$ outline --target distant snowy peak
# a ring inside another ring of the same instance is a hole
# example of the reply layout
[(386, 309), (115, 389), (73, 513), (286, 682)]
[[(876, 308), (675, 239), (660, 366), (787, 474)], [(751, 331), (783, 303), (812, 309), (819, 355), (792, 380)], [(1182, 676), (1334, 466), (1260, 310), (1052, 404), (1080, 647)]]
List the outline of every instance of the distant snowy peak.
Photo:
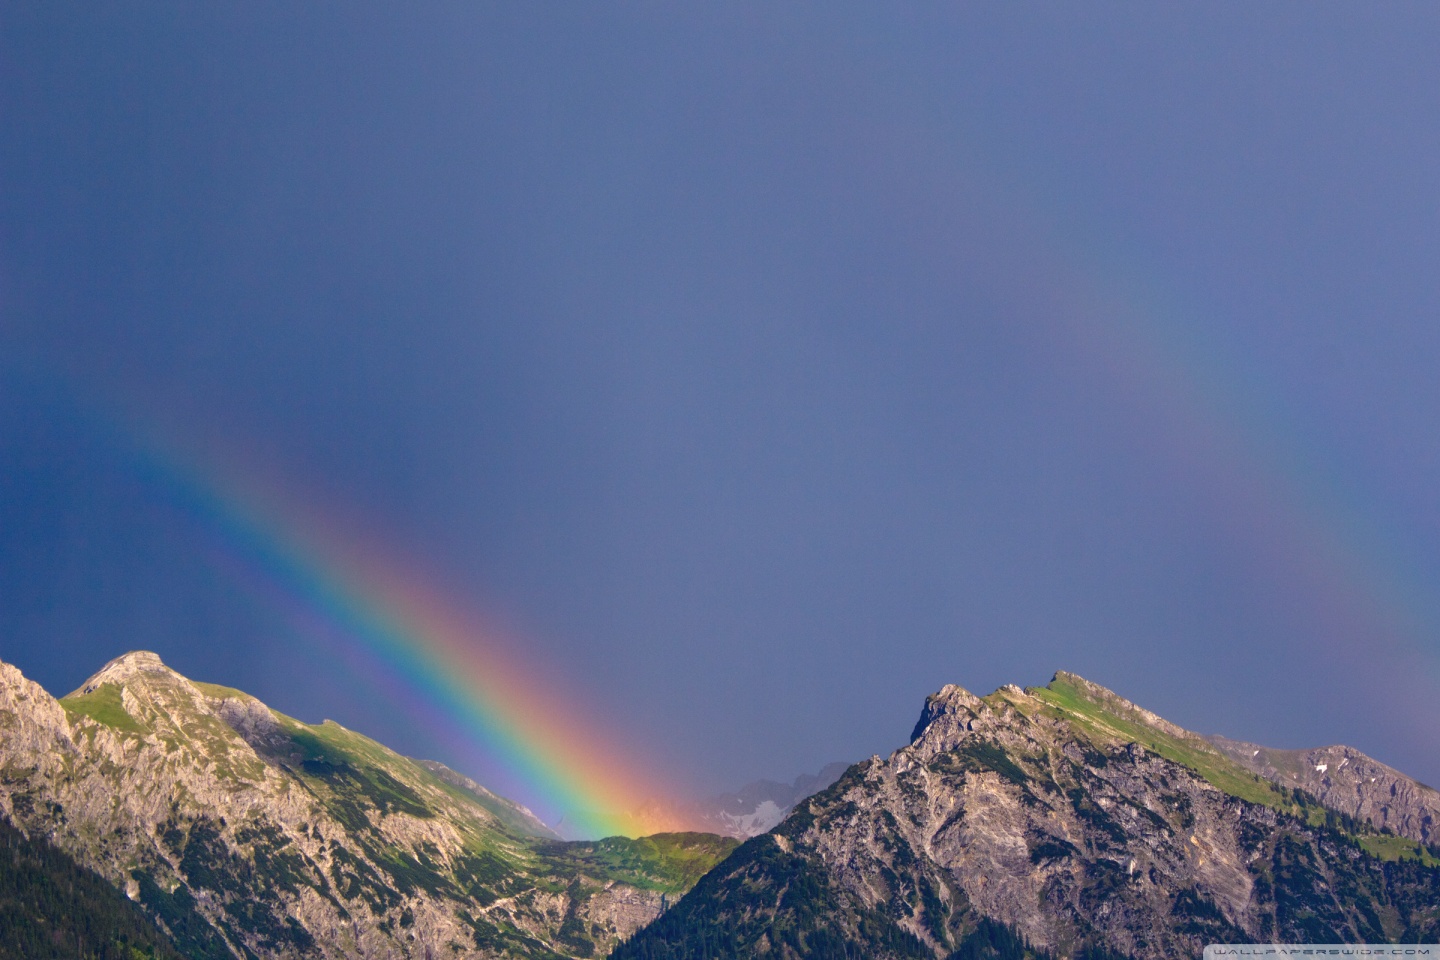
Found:
[(780, 806), (771, 800), (764, 800), (752, 811), (740, 814), (722, 812), (718, 814), (718, 819), (710, 822), (718, 823), (717, 829), (723, 834), (739, 838), (747, 838), (767, 832), (782, 821), (789, 809)]
[(654, 803), (643, 810), (640, 816), (659, 830), (683, 829), (714, 833), (739, 839), (747, 839), (767, 832), (779, 824), (796, 804), (834, 784), (850, 766), (846, 763), (836, 762), (827, 765), (815, 774), (802, 774), (789, 784), (770, 780), (756, 780), (732, 793), (721, 794), (677, 807)]

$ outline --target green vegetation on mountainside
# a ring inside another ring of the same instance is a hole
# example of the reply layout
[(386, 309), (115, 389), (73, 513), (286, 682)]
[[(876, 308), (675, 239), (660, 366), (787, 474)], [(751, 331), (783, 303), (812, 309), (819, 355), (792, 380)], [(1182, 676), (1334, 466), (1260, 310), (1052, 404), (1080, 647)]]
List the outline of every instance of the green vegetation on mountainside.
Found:
[(255, 699), (249, 695), (237, 689), (216, 684), (197, 681), (188, 681), (207, 696), (216, 699), (234, 699), (247, 701)]
[[(87, 721), (131, 737), (157, 739), (170, 754), (182, 750), (212, 763), (215, 776), (232, 781), (255, 780), (263, 776), (263, 767), (245, 750), (237, 751), (239, 737), (226, 723), (209, 713), (187, 709), (193, 695), (189, 682), (182, 677), (151, 673), (145, 678), (157, 688), (146, 692), (133, 713), (124, 706), (122, 686), (106, 682), (88, 693), (74, 694), (58, 701), (71, 724), (84, 728)], [(218, 696), (217, 690), (244, 697), (236, 691), (211, 685), (197, 684), (207, 695)]]
[(679, 903), (613, 951), (609, 960), (742, 960), (762, 953), (819, 960), (858, 960), (875, 957), (929, 959), (933, 954), (912, 934), (881, 909), (866, 909), (844, 898), (821, 863), (787, 849), (768, 834), (747, 840), (717, 869), (705, 875)]
[(1416, 841), (1386, 833), (1377, 835), (1372, 833), (1357, 836), (1358, 843), (1369, 854), (1385, 861), (1415, 860), (1427, 867), (1440, 867), (1440, 855), (1434, 850)]
[[(504, 799), (476, 785), (479, 789), (470, 789), (463, 785), (467, 779), (440, 764), (428, 761), (422, 761), (415, 764), (417, 771), (430, 783), (447, 794), (450, 798), (463, 805), (478, 805), (497, 818), (511, 833), (521, 837), (537, 837), (541, 839), (554, 839), (555, 835), (547, 831), (543, 824), (518, 805)], [(432, 764), (444, 774), (431, 769)]]
[(1217, 788), (1233, 796), (1303, 817), (1302, 805), (1296, 803), (1285, 789), (1243, 769), (1199, 738), (1180, 738), (1149, 724), (1138, 718), (1129, 716), (1091, 696), (1079, 685), (1058, 675), (1047, 687), (1029, 688), (1026, 692), (1053, 707), (1052, 716), (1069, 722), (1073, 728), (1093, 741), (1134, 742), (1159, 755), (1194, 770)]
[[(934, 960), (935, 954), (898, 922), (883, 904), (869, 909), (841, 896), (825, 870), (812, 859), (784, 850), (768, 836), (749, 839), (719, 871), (703, 880), (676, 906), (613, 951), (608, 960), (747, 960), (761, 954), (812, 960)], [(991, 918), (971, 919), (947, 960), (1054, 960), (1054, 955), (1029, 944), (1012, 928)], [(1078, 952), (1074, 960), (1128, 960), (1122, 955), (1091, 946)]]
[(121, 687), (108, 683), (87, 694), (64, 698), (59, 701), (71, 722), (83, 715), (103, 725), (129, 733), (142, 734), (149, 731), (126, 711), (123, 705)]
[(1066, 674), (1058, 674), (1047, 687), (1028, 688), (1025, 692), (1047, 704), (1047, 715), (1067, 722), (1076, 732), (1097, 743), (1112, 741), (1137, 743), (1156, 754), (1191, 769), (1221, 791), (1247, 801), (1267, 806), (1299, 819), (1314, 827), (1326, 826), (1359, 843), (1369, 854), (1385, 861), (1416, 860), (1429, 867), (1440, 862), (1423, 844), (1386, 833), (1379, 833), (1369, 824), (1336, 814), (1304, 791), (1287, 788), (1244, 769), (1198, 736), (1177, 736), (1143, 720), (1124, 705), (1105, 702)]
[[(328, 873), (317, 872), (313, 864), (293, 862), (287, 872), (297, 883), (315, 887), (323, 896), (365, 900), (377, 913), (400, 908), (402, 897), (422, 892), (472, 906), (463, 911), (477, 947), (533, 957), (551, 957), (550, 948), (502, 918), (483, 910), (504, 897), (523, 903), (565, 893), (572, 904), (558, 934), (565, 956), (591, 956), (601, 931), (585, 928), (578, 916), (579, 903), (616, 882), (677, 898), (736, 847), (736, 841), (704, 834), (662, 835), (635, 840), (619, 837), (591, 842), (563, 842), (532, 837), (533, 827), (497, 829), (482, 819), (451, 819), (465, 839), (464, 853), (446, 857), (429, 843), (414, 849), (387, 841), (375, 827), (376, 817), (403, 814), (426, 822), (446, 815), (447, 805), (459, 810), (489, 809), (504, 823), (521, 820), (516, 810), (497, 797), (486, 797), (442, 778), (433, 771), (333, 722), (311, 725), (274, 713), (281, 735), (262, 742), (259, 750), (302, 782), (346, 829), (351, 847), (365, 859), (333, 850), (334, 864)], [(218, 849), (191, 857), (201, 872), (186, 878), (203, 887), (225, 882), (225, 874), (243, 871), (242, 865), (228, 864)], [(294, 853), (275, 838), (251, 838), (252, 856), (269, 858), (268, 873)], [(185, 850), (196, 842), (196, 826), (190, 826)], [(263, 931), (281, 942), (288, 930)], [(218, 874), (203, 865), (220, 864)]]
[[(327, 806), (352, 832), (372, 829), (365, 808), (371, 808), (383, 814), (402, 813), (421, 819), (432, 819), (435, 814), (416, 791), (396, 775), (423, 771), (373, 741), (331, 722), (310, 726), (282, 716), (279, 723), (288, 735), (282, 755), (278, 750), (274, 757), (287, 763), (294, 772), (327, 795)], [(397, 770), (401, 765), (412, 769)]]
[(567, 894), (569, 904), (557, 933), (558, 954), (503, 919), (490, 914), (470, 918), (475, 946), (492, 951), (506, 951), (544, 960), (594, 956), (596, 942), (606, 938), (606, 931), (582, 919), (582, 903), (618, 882), (669, 899), (677, 899), (737, 847), (738, 841), (707, 834), (658, 834), (640, 839), (613, 837), (597, 841), (534, 841), (533, 859), (525, 859), (518, 870), (488, 877), (489, 888), (481, 887), (475, 895), (483, 907), (494, 901), (496, 889), (522, 902), (540, 895)]
[(586, 875), (601, 881), (623, 882), (640, 889), (657, 891), (669, 895), (679, 895), (692, 887), (700, 878), (739, 846), (736, 839), (701, 833), (671, 833), (633, 839), (613, 837), (597, 841), (550, 842), (537, 848), (545, 864), (561, 875)]
[[(127, 675), (109, 665), (117, 679), (60, 701), (78, 742), (103, 751), (106, 783), (127, 776), (106, 740), (113, 733), (151, 756), (164, 776), (175, 775), (169, 812), (145, 831), (157, 846), (119, 864), (139, 902), (132, 904), (108, 885), (137, 915), (158, 920), (173, 956), (212, 960), (232, 957), (231, 946), (261, 956), (308, 956), (318, 944), (292, 910), (298, 896), (327, 901), (341, 920), (363, 917), (401, 944), (420, 913), (408, 900), (430, 900), (464, 924), (458, 933), (488, 955), (553, 959), (597, 956), (633, 927), (636, 911), (658, 910), (679, 897), (738, 845), (733, 840), (702, 834), (662, 835), (635, 840), (617, 837), (591, 842), (561, 842), (526, 810), (439, 764), (410, 759), (329, 720), (311, 725), (271, 710), (238, 689), (187, 680), (149, 657), (139, 657), (139, 669)], [(22, 790), (11, 791), (15, 809), (41, 824), (64, 824), (63, 806)], [(299, 825), (265, 808), (264, 798), (320, 805), (314, 823)], [(213, 806), (213, 782), (228, 782), (262, 801), (243, 810)], [(87, 847), (114, 866), (107, 836), (87, 836)], [(185, 801), (191, 793), (206, 793), (211, 806), (199, 808)], [(114, 954), (114, 960), (152, 960), (151, 953)], [(607, 899), (594, 915), (587, 906), (596, 896)]]
[(28, 839), (8, 822), (0, 818), (0, 960), (45, 960), (82, 957), (92, 960), (183, 960), (182, 956), (140, 908), (99, 875), (77, 864), (70, 856), (39, 839)]

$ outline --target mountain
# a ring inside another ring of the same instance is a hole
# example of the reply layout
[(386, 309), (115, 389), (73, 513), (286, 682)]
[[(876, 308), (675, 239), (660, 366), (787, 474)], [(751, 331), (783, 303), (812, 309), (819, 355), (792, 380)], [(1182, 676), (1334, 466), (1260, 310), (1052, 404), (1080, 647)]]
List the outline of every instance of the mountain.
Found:
[(240, 691), (189, 680), (165, 666), (154, 653), (133, 652), (116, 659), (59, 702), (8, 664), (0, 664), (0, 814), (31, 840), (46, 842), (119, 888), (167, 932), (173, 947), (192, 960), (299, 958), (595, 957), (651, 920), (735, 846), (735, 841), (697, 833), (585, 842), (561, 842), (527, 809), (436, 763), (411, 760), (330, 721), (311, 726), (279, 713)]
[(1207, 741), (1080, 677), (1061, 672), (1043, 689), (1006, 686), (983, 699), (952, 685), (929, 697), (907, 747), (851, 767), (837, 783), (801, 804), (771, 833), (750, 839), (701, 881), (674, 907), (612, 953), (613, 960), (694, 960), (727, 957), (899, 958), (1070, 957), (1085, 959), (1199, 957), (1207, 942), (1434, 942), (1440, 934), (1440, 852), (1323, 806), (1313, 795), (1259, 776)]
[(815, 774), (802, 774), (789, 784), (763, 779), (752, 782), (733, 793), (720, 794), (686, 804), (672, 804), (656, 801), (637, 812), (637, 819), (658, 829), (682, 829), (744, 839), (764, 833), (780, 823), (796, 804), (835, 782), (849, 766), (844, 763), (830, 763)]

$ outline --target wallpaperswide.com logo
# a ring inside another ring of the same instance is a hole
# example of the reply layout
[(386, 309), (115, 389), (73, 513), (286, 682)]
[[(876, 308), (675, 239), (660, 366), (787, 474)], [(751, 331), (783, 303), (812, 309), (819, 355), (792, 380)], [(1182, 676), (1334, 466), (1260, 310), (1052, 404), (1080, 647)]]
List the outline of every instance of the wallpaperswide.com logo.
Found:
[(1212, 945), (1204, 947), (1204, 960), (1287, 960), (1291, 958), (1314, 957), (1369, 958), (1371, 960), (1395, 960), (1399, 958), (1430, 958), (1440, 960), (1440, 945), (1434, 944), (1234, 944)]

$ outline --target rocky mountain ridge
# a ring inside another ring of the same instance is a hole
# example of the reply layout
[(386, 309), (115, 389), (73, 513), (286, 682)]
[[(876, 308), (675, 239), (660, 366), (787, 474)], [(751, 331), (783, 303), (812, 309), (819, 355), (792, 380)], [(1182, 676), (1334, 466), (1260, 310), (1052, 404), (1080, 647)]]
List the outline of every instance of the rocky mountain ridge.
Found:
[[(1132, 960), (1197, 954), (1205, 941), (1425, 940), (1440, 937), (1440, 849), (1430, 847), (1433, 791), (1347, 747), (1283, 752), (1189, 732), (1098, 685), (1062, 671), (1043, 689), (1006, 686), (983, 698), (952, 684), (928, 698), (907, 747), (850, 767), (836, 783), (802, 801), (773, 829), (742, 844), (698, 833), (576, 843), (558, 840), (531, 812), (438, 763), (407, 759), (335, 723), (303, 724), (236, 690), (189, 681), (146, 652), (120, 656), (59, 702), (8, 665), (0, 664), (0, 814), (32, 839), (52, 844), (126, 892), (191, 960), (322, 958), (599, 957), (616, 944), (615, 960), (714, 960), (721, 957), (978, 958), (1003, 949), (1039, 959)], [(733, 799), (751, 815), (810, 785), (763, 784)]]
[(1304, 791), (1322, 806), (1376, 828), (1425, 844), (1440, 842), (1440, 791), (1413, 779), (1349, 746), (1338, 745), (1296, 750), (1275, 749), (1216, 735), (1201, 735), (1189, 732), (1103, 687), (1062, 670), (1054, 678), (1083, 692), (1084, 698), (1104, 706), (1111, 714), (1129, 719), (1188, 745), (1197, 755), (1214, 750), (1244, 770), (1285, 788)]
[(1301, 750), (1279, 750), (1215, 735), (1206, 738), (1214, 747), (1242, 767), (1277, 784), (1306, 791), (1326, 807), (1407, 838), (1429, 844), (1440, 843), (1440, 793), (1349, 746), (1337, 745)]
[(410, 760), (330, 721), (312, 726), (284, 716), (238, 690), (187, 680), (150, 653), (134, 652), (111, 661), (71, 695), (58, 701), (10, 665), (0, 663), (0, 814), (29, 836), (43, 838), (120, 887), (164, 927), (184, 954), (193, 958), (323, 958), (594, 957), (650, 920), (734, 846), (713, 836), (683, 835), (561, 843), (527, 810), (438, 765)]
[(1306, 793), (1274, 783), (1240, 766), (1207, 741), (1082, 678), (1061, 672), (1044, 688), (1003, 687), (985, 698), (950, 685), (928, 698), (909, 745), (854, 766), (836, 784), (802, 804), (770, 834), (749, 840), (665, 914), (613, 953), (614, 960), (687, 960), (702, 957), (944, 958), (975, 956), (974, 938), (998, 925), (1031, 951), (1054, 957), (1198, 958), (1206, 942), (1429, 942), (1440, 936), (1440, 860), (1423, 846), (1327, 809)]

